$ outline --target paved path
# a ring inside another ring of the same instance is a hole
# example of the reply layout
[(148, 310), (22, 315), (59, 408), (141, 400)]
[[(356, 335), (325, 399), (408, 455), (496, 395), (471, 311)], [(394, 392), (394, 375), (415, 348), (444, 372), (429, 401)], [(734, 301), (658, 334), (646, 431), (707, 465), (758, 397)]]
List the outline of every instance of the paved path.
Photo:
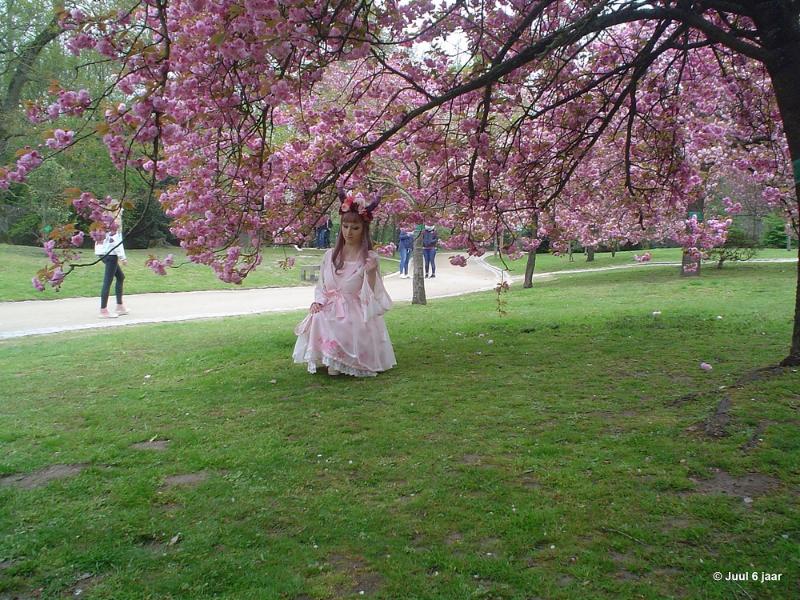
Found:
[[(306, 309), (313, 300), (313, 286), (296, 287), (141, 294), (124, 297), (131, 314), (114, 319), (99, 319), (97, 298), (70, 298), (55, 300), (0, 302), (0, 339), (4, 339), (85, 329), (126, 326), (135, 324), (215, 318), (229, 316), (274, 312), (282, 312)], [(447, 259), (450, 254), (440, 253), (437, 257), (437, 278), (425, 280), (427, 298), (440, 298), (493, 289), (503, 276), (501, 270), (480, 259), (470, 258), (466, 267), (452, 267)], [(412, 279), (399, 279), (397, 272), (384, 276), (385, 285), (394, 302), (406, 302), (412, 299)], [(580, 269), (534, 274), (535, 279), (599, 271), (662, 266), (679, 266), (679, 263), (658, 263), (651, 263)], [(751, 262), (797, 262), (796, 258), (786, 259), (757, 259)], [(523, 278), (522, 274), (511, 277), (511, 282), (519, 282)]]
[[(307, 309), (314, 299), (314, 286), (164, 293), (151, 293), (125, 296), (125, 303), (131, 313), (114, 319), (100, 319), (98, 298), (70, 298), (51, 300), (0, 302), (0, 339), (94, 328), (117, 327), (136, 324), (214, 318), (229, 316)], [(426, 297), (439, 298), (492, 289), (496, 286), (500, 272), (479, 261), (470, 260), (466, 268), (454, 267), (447, 261), (448, 254), (440, 253), (437, 257), (437, 278), (425, 280)], [(396, 302), (410, 301), (412, 297), (412, 279), (400, 279), (396, 272), (383, 277), (390, 296)], [(114, 302), (113, 293), (110, 304)]]

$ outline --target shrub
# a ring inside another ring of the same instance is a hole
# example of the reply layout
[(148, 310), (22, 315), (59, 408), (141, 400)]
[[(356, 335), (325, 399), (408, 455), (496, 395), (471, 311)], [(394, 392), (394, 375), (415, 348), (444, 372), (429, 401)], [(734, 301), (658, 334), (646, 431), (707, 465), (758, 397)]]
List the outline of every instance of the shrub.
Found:
[(723, 246), (717, 247), (708, 252), (709, 258), (717, 261), (717, 268), (722, 268), (725, 261), (745, 261), (754, 257), (757, 251), (756, 244), (743, 230), (733, 227), (728, 232), (727, 238)]

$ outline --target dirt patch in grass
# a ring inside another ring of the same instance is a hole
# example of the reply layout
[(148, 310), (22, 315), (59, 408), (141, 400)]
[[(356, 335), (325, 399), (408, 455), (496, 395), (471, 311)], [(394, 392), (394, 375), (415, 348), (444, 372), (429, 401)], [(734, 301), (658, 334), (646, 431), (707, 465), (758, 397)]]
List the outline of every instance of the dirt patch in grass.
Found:
[(67, 597), (83, 597), (90, 589), (96, 585), (103, 579), (104, 575), (93, 575), (90, 573), (84, 573), (77, 578), (74, 584), (62, 592), (62, 596)]
[(210, 474), (205, 471), (199, 471), (199, 472), (176, 475), (167, 477), (161, 487), (162, 489), (180, 486), (185, 486), (194, 487), (204, 482), (208, 479)]
[(556, 584), (560, 587), (567, 587), (571, 585), (575, 582), (575, 578), (569, 575), (562, 575), (556, 580)]
[(714, 438), (724, 437), (729, 435), (727, 427), (730, 422), (730, 410), (733, 405), (729, 396), (724, 396), (717, 405), (713, 414), (705, 421), (703, 429), (706, 436)]
[(45, 485), (52, 481), (69, 478), (77, 475), (90, 465), (84, 463), (77, 464), (62, 464), (52, 465), (28, 474), (14, 474), (0, 477), (0, 487), (14, 487), (24, 489), (34, 489)]
[(749, 498), (766, 495), (781, 485), (778, 479), (759, 473), (748, 473), (740, 477), (735, 477), (721, 469), (715, 469), (712, 477), (705, 479), (689, 478), (697, 485), (694, 493), (707, 494), (722, 494), (736, 497)]
[(763, 441), (763, 436), (768, 426), (776, 423), (773, 421), (765, 420), (759, 422), (756, 428), (748, 441), (741, 446), (741, 450), (745, 452), (749, 452), (757, 446)]
[(685, 529), (691, 526), (692, 522), (687, 519), (679, 517), (674, 517), (664, 520), (661, 526), (661, 530), (664, 534), (672, 531), (676, 529)]
[(541, 487), (542, 484), (530, 473), (523, 473), (519, 478), (519, 482), (522, 486), (527, 489), (532, 489), (536, 488)]
[(460, 544), (463, 542), (463, 534), (459, 532), (454, 532), (447, 535), (445, 539), (445, 545), (452, 546)]
[(478, 544), (481, 555), (489, 557), (497, 556), (502, 546), (502, 541), (500, 538), (492, 537), (487, 537), (479, 540)]
[(132, 448), (140, 450), (150, 450), (163, 451), (167, 449), (171, 440), (147, 440), (149, 441), (140, 442), (132, 444), (131, 447)]
[(384, 585), (384, 579), (380, 574), (371, 570), (366, 562), (359, 557), (354, 557), (341, 554), (335, 554), (328, 557), (328, 562), (334, 570), (340, 573), (346, 574), (351, 583), (350, 585), (340, 586), (336, 593), (336, 598), (349, 594), (354, 594), (359, 596), (368, 597), (380, 591)]
[(17, 561), (11, 560), (0, 560), (0, 571), (2, 571), (10, 568), (17, 564)]

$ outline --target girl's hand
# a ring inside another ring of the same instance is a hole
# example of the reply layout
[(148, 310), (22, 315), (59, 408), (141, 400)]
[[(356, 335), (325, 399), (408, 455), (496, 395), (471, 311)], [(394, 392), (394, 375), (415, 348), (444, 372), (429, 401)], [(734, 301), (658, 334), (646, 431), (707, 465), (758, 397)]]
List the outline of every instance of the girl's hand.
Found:
[(119, 261), (123, 266), (127, 266), (128, 262), (127, 259), (123, 259)]
[(372, 273), (376, 271), (378, 267), (377, 259), (373, 256), (368, 256), (365, 261), (365, 265), (367, 273)]
[(319, 312), (323, 309), (323, 304), (315, 302), (311, 304), (309, 311), (311, 314), (315, 314)]

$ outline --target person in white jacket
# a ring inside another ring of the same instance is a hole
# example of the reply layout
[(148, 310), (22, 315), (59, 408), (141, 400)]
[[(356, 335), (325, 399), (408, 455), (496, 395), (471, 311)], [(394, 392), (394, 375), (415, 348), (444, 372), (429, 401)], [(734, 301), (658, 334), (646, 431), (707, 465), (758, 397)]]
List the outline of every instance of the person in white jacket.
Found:
[[(115, 221), (117, 228), (115, 233), (108, 233), (103, 241), (95, 243), (95, 255), (100, 256), (105, 266), (104, 277), (101, 292), (100, 318), (115, 318), (129, 313), (123, 302), (123, 285), (125, 277), (120, 265), (127, 265), (122, 233), (122, 216), (123, 210), (121, 206), (110, 210), (116, 210)], [(116, 311), (112, 314), (107, 308), (112, 279), (115, 279)]]

